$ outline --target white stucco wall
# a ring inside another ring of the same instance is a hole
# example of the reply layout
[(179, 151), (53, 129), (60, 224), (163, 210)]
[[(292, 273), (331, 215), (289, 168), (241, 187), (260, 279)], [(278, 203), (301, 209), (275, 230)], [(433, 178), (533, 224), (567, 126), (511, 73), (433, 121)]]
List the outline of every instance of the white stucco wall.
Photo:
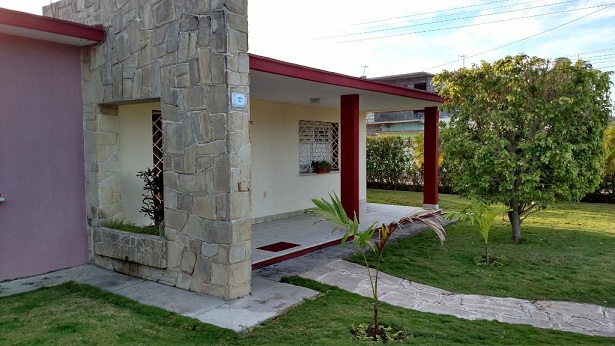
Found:
[[(252, 179), (251, 187), (252, 213), (253, 218), (286, 213), (313, 207), (311, 199), (327, 197), (328, 193), (335, 191), (339, 196), (340, 190), (340, 175), (338, 171), (327, 174), (299, 174), (299, 139), (298, 132), (299, 120), (307, 120), (333, 122), (339, 122), (339, 109), (331, 109), (272, 102), (252, 99), (250, 109), (251, 119)], [(360, 118), (360, 200), (364, 202), (366, 198), (365, 161), (366, 129), (365, 122), (365, 114), (363, 112)], [(341, 141), (343, 146), (343, 137)]]
[(120, 125), (119, 146), (119, 152), (121, 187), (121, 202), (124, 221), (132, 222), (138, 225), (148, 225), (152, 224), (151, 220), (145, 216), (139, 211), (142, 205), (143, 181), (136, 176), (137, 172), (142, 171), (153, 166), (152, 134), (152, 110), (160, 110), (160, 103), (145, 103), (143, 104), (123, 105), (119, 107), (119, 121)]

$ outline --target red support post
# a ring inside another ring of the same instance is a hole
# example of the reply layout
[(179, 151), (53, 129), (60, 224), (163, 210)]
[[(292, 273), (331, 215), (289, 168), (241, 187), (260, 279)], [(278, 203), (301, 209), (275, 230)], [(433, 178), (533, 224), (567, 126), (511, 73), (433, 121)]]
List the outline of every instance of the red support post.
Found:
[(438, 107), (426, 107), (424, 113), (425, 113), (424, 132), (424, 186), (423, 201), (425, 209), (438, 209), (438, 160), (439, 152), (438, 148), (439, 142), (439, 127), (438, 129), (439, 116)]
[(359, 218), (359, 95), (353, 94), (351, 95), (342, 95), (341, 100), (340, 129), (342, 142), (341, 145), (341, 166), (340, 170), (341, 186), (341, 202), (348, 216), (352, 218), (355, 213)]

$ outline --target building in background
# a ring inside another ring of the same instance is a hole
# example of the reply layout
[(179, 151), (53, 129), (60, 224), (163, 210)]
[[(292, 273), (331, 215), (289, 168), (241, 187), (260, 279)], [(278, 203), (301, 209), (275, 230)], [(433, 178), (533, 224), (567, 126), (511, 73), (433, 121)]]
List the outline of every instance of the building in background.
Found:
[[(424, 129), (425, 114), (423, 109), (415, 110), (397, 110), (382, 112), (369, 113), (367, 116), (367, 135), (374, 135), (384, 133), (390, 134), (409, 135), (417, 133), (422, 133)], [(434, 92), (432, 81), (435, 75), (427, 72), (415, 72), (411, 73), (371, 78), (370, 80), (426, 91)], [(440, 121), (447, 122), (450, 120), (450, 116), (444, 112), (440, 112)]]

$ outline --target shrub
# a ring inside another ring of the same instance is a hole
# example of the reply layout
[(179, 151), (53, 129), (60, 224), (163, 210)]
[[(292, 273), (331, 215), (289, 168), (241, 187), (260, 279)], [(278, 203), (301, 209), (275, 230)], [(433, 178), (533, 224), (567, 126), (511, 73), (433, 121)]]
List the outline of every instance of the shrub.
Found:
[[(424, 138), (422, 133), (408, 139), (401, 136), (384, 135), (368, 137), (366, 158), (367, 180), (368, 187), (388, 189), (400, 189), (418, 191), (422, 191), (423, 185), (423, 171)], [(439, 190), (443, 193), (454, 193), (451, 183), (451, 176), (458, 171), (453, 163), (445, 160), (444, 154), (440, 152), (439, 161)]]
[(379, 136), (375, 137), (368, 137), (367, 142), (367, 181), (375, 185), (375, 187), (386, 188), (397, 188), (402, 185), (404, 173), (409, 160), (409, 157), (406, 151), (407, 146), (406, 141), (400, 136)]
[(162, 172), (156, 174), (153, 169), (148, 168), (144, 171), (137, 172), (137, 177), (141, 178), (144, 183), (143, 189), (146, 193), (142, 194), (143, 197), (143, 205), (140, 210), (144, 215), (150, 218), (156, 227), (158, 227), (163, 223), (164, 219), (163, 188), (163, 179)]

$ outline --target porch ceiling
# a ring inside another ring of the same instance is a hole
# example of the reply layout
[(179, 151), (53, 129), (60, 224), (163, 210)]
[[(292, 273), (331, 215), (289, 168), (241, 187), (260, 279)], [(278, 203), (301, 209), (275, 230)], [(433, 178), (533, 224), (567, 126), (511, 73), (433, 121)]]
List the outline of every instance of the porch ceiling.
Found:
[[(401, 87), (359, 78), (334, 73), (257, 56), (250, 55), (250, 97), (256, 99), (329, 108), (340, 108), (340, 95), (356, 94), (360, 95), (360, 111), (377, 111), (415, 110), (440, 105), (444, 100), (436, 94), (419, 90)], [(318, 104), (313, 99), (319, 99)]]

